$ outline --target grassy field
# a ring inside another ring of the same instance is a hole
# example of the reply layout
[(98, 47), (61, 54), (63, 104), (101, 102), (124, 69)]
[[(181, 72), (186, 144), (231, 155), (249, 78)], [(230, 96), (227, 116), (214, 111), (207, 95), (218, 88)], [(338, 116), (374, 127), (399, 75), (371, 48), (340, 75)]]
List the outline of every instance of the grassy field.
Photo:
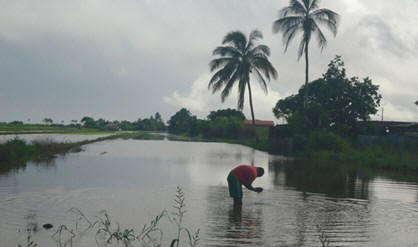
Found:
[(116, 131), (103, 131), (85, 128), (83, 127), (79, 127), (59, 125), (58, 124), (54, 125), (36, 124), (12, 124), (0, 123), (0, 134), (15, 134), (50, 133), (68, 133), (79, 134), (77, 133), (84, 134), (100, 134), (113, 133)]
[(139, 132), (124, 132), (94, 139), (77, 142), (63, 143), (45, 140), (43, 141), (27, 142), (18, 138), (10, 140), (5, 143), (0, 144), (0, 174), (14, 169), (18, 169), (26, 166), (26, 161), (32, 161), (37, 162), (53, 160), (58, 155), (65, 155), (72, 152), (78, 152), (82, 151), (82, 146), (88, 144), (107, 140), (120, 139), (139, 139), (146, 140), (163, 139), (164, 137), (160, 135), (156, 135), (151, 133), (137, 131)]

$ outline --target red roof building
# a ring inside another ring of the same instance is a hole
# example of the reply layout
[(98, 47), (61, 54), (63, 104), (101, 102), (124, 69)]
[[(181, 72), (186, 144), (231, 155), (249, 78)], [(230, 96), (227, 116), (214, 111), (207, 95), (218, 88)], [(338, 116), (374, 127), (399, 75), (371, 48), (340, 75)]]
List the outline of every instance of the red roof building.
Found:
[[(274, 122), (272, 121), (259, 120), (255, 120), (255, 125), (258, 126), (265, 126), (267, 127), (274, 126)], [(252, 125), (253, 124), (252, 120), (244, 120), (244, 124), (248, 125)]]

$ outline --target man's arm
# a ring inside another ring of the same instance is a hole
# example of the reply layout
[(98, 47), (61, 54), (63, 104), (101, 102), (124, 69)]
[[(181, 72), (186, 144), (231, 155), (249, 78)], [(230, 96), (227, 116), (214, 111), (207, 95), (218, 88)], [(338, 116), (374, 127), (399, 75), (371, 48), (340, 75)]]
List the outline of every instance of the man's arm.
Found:
[(250, 184), (248, 180), (247, 182), (243, 184), (247, 189), (255, 192), (259, 192), (258, 193), (263, 191), (263, 188), (259, 187), (256, 187), (254, 188), (251, 183)]

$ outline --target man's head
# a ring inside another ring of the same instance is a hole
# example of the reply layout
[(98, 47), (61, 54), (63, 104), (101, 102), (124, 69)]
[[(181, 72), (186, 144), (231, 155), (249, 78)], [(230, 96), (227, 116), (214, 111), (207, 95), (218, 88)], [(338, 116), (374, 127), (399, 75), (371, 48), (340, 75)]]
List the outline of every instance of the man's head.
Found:
[(259, 177), (263, 176), (264, 172), (264, 169), (261, 167), (257, 167), (257, 177)]

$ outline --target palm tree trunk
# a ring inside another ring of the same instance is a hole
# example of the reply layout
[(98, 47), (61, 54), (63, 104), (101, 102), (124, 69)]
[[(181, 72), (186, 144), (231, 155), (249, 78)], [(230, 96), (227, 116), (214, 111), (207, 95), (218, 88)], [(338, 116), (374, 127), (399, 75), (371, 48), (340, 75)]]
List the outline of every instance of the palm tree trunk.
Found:
[(252, 123), (255, 129), (255, 120), (253, 108), (252, 98), (251, 87), (249, 81), (247, 83), (248, 87), (249, 97), (249, 101), (251, 113), (252, 119)]
[(305, 110), (307, 108), (308, 92), (309, 73), (309, 66), (308, 49), (309, 41), (306, 41), (305, 48), (305, 89), (304, 102), (304, 106)]
[(251, 87), (249, 81), (247, 81), (249, 96), (249, 101), (251, 113), (252, 119), (252, 123), (254, 131), (256, 141), (258, 141), (258, 138), (256, 130), (255, 118), (254, 113), (252, 99)]

